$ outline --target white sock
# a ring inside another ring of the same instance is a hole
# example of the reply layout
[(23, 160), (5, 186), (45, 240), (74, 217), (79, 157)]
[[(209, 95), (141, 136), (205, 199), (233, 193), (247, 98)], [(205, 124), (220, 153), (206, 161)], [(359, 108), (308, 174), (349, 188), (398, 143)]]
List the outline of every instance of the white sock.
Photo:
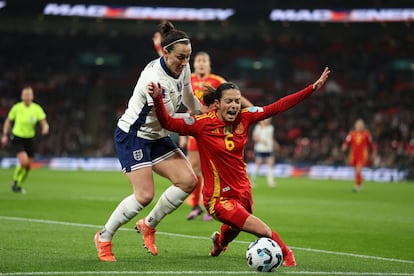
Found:
[(120, 226), (128, 222), (139, 213), (139, 211), (143, 209), (143, 206), (138, 202), (133, 194), (123, 199), (119, 204), (113, 212), (105, 225), (101, 233), (99, 240), (102, 241), (111, 241), (113, 236)]
[(252, 173), (251, 178), (252, 182), (255, 183), (256, 181), (256, 180), (258, 173), (259, 169), (256, 165)]
[(251, 180), (254, 184), (256, 181), (256, 173), (253, 173), (251, 176)]
[(274, 180), (273, 167), (269, 166), (268, 168), (267, 175), (267, 181), (269, 186), (273, 186), (274, 184)]
[(270, 166), (267, 170), (267, 182), (269, 185), (273, 185), (274, 183), (273, 172), (273, 168), (271, 167)]
[(154, 207), (146, 217), (146, 224), (154, 229), (158, 224), (166, 215), (171, 213), (179, 207), (189, 195), (189, 194), (177, 187), (172, 185), (164, 191), (160, 198)]

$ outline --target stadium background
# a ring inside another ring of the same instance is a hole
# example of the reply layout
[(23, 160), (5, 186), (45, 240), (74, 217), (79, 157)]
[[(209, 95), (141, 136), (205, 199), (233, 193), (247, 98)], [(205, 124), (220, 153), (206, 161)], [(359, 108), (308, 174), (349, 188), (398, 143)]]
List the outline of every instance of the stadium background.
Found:
[[(299, 89), (314, 81), (324, 66), (330, 66), (332, 74), (323, 92), (315, 95), (299, 106), (274, 118), (277, 139), (283, 148), (276, 162), (292, 164), (344, 165), (344, 156), (339, 150), (344, 138), (358, 116), (364, 118), (378, 146), (378, 158), (373, 162), (375, 167), (407, 169), (409, 178), (414, 178), (414, 103), (413, 99), (414, 81), (414, 34), (412, 20), (401, 22), (341, 23), (313, 22), (270, 22), (268, 13), (273, 9), (297, 9), (410, 8), (410, 1), (260, 1), (256, 2), (234, 1), (155, 1), (159, 7), (233, 8), (236, 14), (225, 21), (184, 21), (172, 20), (176, 27), (185, 30), (191, 37), (194, 52), (202, 50), (211, 54), (213, 72), (239, 84), (244, 95), (257, 105), (263, 105)], [(160, 20), (128, 20), (42, 15), (47, 1), (0, 1), (5, 4), (0, 10), (0, 120), (2, 124), (9, 109), (19, 98), (21, 88), (26, 85), (34, 86), (35, 100), (45, 108), (51, 128), (50, 135), (37, 140), (37, 159), (55, 157), (114, 157), (113, 129), (127, 102), (140, 72), (149, 60), (156, 57), (151, 38)], [(149, 6), (155, 6), (154, 1), (102, 1), (54, 1), (54, 3)], [(252, 161), (252, 144), (249, 143), (246, 154), (247, 161)], [(0, 159), (11, 155), (6, 151), (0, 151)]]

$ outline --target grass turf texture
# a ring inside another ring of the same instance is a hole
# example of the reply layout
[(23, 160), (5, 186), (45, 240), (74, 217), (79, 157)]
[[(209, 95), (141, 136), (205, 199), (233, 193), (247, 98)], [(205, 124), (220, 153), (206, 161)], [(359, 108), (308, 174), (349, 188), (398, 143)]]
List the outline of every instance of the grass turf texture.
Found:
[[(220, 257), (208, 257), (211, 242), (209, 237), (213, 231), (218, 231), (220, 225), (217, 221), (203, 222), (200, 217), (191, 222), (185, 219), (191, 208), (185, 204), (161, 222), (157, 229), (156, 241), (159, 251), (159, 256), (150, 256), (142, 246), (142, 237), (133, 231), (134, 223), (150, 211), (148, 207), (129, 223), (123, 226), (114, 238), (114, 252), (118, 260), (115, 264), (98, 261), (93, 241), (94, 234), (100, 229), (119, 202), (132, 191), (125, 176), (119, 172), (57, 171), (39, 169), (31, 172), (26, 182), (27, 195), (13, 194), (10, 187), (13, 170), (0, 170), (0, 275), (37, 275), (45, 273), (56, 275), (145, 274), (158, 275), (242, 275), (251, 273), (245, 261), (245, 251), (249, 243), (255, 239), (253, 235), (242, 233)], [(414, 275), (414, 183), (377, 183), (365, 182), (363, 192), (352, 193), (353, 181), (316, 180), (300, 178), (277, 179), (277, 188), (267, 188), (264, 177), (257, 180), (258, 187), (253, 189), (255, 204), (255, 214), (276, 230), (295, 253), (298, 265), (292, 268), (280, 267), (278, 274), (308, 275)], [(164, 189), (170, 184), (156, 175), (156, 197), (151, 207)]]

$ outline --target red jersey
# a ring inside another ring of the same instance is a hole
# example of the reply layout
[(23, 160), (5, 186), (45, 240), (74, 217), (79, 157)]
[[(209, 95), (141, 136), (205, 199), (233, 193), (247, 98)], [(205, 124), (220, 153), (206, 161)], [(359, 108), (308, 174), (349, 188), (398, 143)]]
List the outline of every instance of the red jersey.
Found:
[(368, 148), (372, 154), (374, 149), (374, 145), (371, 134), (366, 130), (361, 131), (352, 131), (347, 135), (344, 143), (351, 147), (350, 152), (350, 164), (354, 166), (359, 165), (365, 166), (368, 160)]
[(210, 74), (205, 78), (202, 79), (198, 77), (195, 73), (191, 73), (191, 84), (193, 91), (194, 95), (198, 98), (201, 103), (204, 104), (203, 99), (204, 93), (206, 90), (205, 85), (208, 85), (214, 88), (217, 88), (221, 83), (225, 82), (224, 78), (214, 74)]
[(251, 188), (246, 170), (246, 165), (244, 161), (244, 147), (247, 141), (249, 127), (257, 122), (276, 114), (285, 111), (294, 106), (312, 94), (313, 91), (312, 84), (306, 88), (298, 92), (285, 97), (269, 105), (262, 107), (251, 107), (241, 110), (234, 122), (227, 124), (218, 118), (215, 111), (186, 118), (172, 118), (167, 112), (163, 104), (161, 96), (154, 99), (154, 103), (157, 116), (162, 126), (181, 135), (190, 135), (196, 138), (198, 145), (203, 145), (199, 149), (202, 171), (204, 178), (203, 195), (205, 203), (209, 201), (211, 197), (223, 197), (234, 198), (246, 191), (250, 191)]
[[(204, 105), (203, 97), (206, 90), (205, 85), (211, 86), (212, 87), (216, 89), (221, 83), (225, 82), (224, 78), (214, 74), (210, 74), (205, 78), (202, 79), (198, 77), (195, 73), (191, 73), (191, 84), (193, 91), (194, 95), (198, 98), (200, 102)], [(199, 151), (198, 146), (195, 139), (191, 136), (189, 136), (188, 139), (187, 150), (190, 151)]]

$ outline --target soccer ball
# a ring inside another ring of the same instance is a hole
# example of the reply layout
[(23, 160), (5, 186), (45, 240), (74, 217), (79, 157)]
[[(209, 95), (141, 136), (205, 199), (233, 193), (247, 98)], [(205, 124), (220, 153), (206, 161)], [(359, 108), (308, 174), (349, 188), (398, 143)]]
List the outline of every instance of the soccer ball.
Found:
[(282, 251), (279, 245), (273, 240), (269, 238), (262, 237), (257, 239), (248, 246), (246, 253), (246, 257), (247, 263), (252, 270), (260, 272), (269, 272), (274, 271), (282, 264), (283, 260), (283, 256)]

